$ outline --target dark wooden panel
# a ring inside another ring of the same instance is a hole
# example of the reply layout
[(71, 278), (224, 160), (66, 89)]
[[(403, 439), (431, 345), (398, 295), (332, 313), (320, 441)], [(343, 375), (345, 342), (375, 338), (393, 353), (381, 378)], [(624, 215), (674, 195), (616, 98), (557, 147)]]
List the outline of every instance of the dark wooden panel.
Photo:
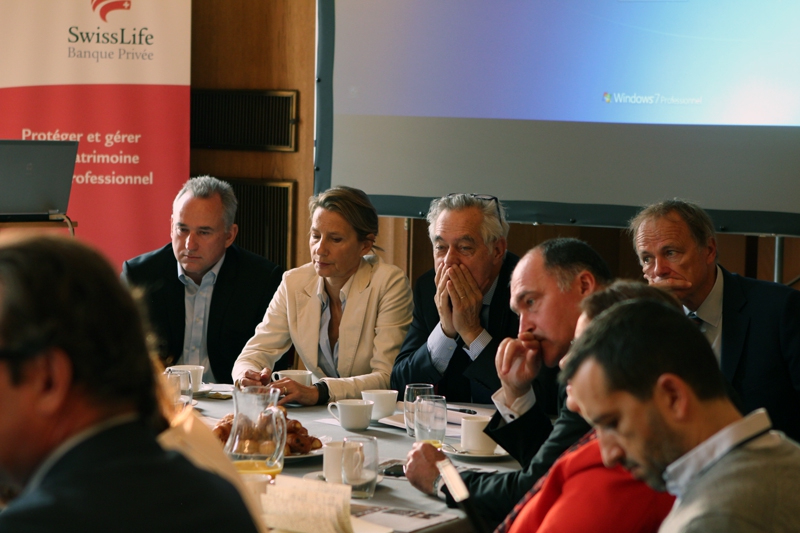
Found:
[(292, 225), (295, 229), (292, 267), (310, 261), (307, 238), (310, 227), (306, 201), (313, 193), (313, 143), (315, 66), (315, 0), (193, 0), (192, 5), (192, 89), (285, 89), (298, 91), (297, 151), (284, 153), (191, 149), (191, 175), (204, 173), (232, 178), (253, 178), (296, 182), (296, 191)]

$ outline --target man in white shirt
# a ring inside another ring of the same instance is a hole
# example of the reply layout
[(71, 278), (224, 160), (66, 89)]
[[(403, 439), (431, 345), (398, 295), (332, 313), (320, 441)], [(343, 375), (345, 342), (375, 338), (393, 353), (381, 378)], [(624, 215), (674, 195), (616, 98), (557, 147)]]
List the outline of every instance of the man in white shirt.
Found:
[(229, 183), (207, 176), (202, 176), (188, 180), (176, 196), (171, 217), (171, 244), (129, 260), (123, 264), (122, 277), (130, 284), (143, 288), (151, 322), (161, 341), (160, 350), (165, 365), (179, 364), (204, 365), (203, 381), (208, 382), (229, 382), (234, 362), (262, 319), (274, 293), (281, 281), (282, 269), (264, 258), (246, 251), (233, 244), (239, 229), (234, 222), (238, 202)]
[(661, 490), (665, 489), (677, 497), (675, 506), (662, 525), (660, 532), (689, 532), (800, 531), (800, 447), (779, 432), (772, 431), (769, 416), (760, 409), (743, 418), (730, 399), (712, 349), (700, 330), (680, 312), (653, 301), (622, 302), (594, 320), (573, 347), (560, 379), (569, 384), (571, 397), (586, 420), (595, 427), (604, 463), (608, 466), (622, 465), (636, 477)]

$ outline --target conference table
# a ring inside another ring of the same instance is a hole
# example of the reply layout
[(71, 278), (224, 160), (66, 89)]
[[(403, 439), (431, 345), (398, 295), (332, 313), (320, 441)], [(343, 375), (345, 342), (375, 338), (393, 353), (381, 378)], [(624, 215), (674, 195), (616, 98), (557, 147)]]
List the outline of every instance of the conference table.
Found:
[[(374, 422), (364, 431), (351, 431), (343, 429), (329, 413), (326, 406), (294, 406), (290, 404), (287, 408), (288, 418), (300, 421), (310, 434), (324, 440), (338, 441), (347, 436), (361, 435), (377, 437), (380, 462), (392, 459), (404, 460), (415, 440), (403, 429)], [(448, 532), (465, 531), (466, 517), (460, 509), (448, 508), (444, 501), (425, 494), (412, 487), (406, 479), (385, 476), (377, 486), (374, 497), (368, 500), (353, 499), (350, 504), (365, 504), (423, 511), (427, 513), (446, 513), (457, 516), (457, 520), (443, 523), (422, 531)], [(500, 472), (505, 472), (520, 469), (519, 463), (509, 456), (479, 460), (452, 455), (450, 460), (458, 467), (475, 467)], [(322, 472), (322, 454), (309, 457), (285, 460), (283, 474), (298, 477), (316, 478), (314, 474)], [(195, 407), (203, 416), (214, 420), (234, 412), (233, 399), (211, 399), (199, 397)], [(445, 442), (458, 446), (458, 437), (446, 437)]]

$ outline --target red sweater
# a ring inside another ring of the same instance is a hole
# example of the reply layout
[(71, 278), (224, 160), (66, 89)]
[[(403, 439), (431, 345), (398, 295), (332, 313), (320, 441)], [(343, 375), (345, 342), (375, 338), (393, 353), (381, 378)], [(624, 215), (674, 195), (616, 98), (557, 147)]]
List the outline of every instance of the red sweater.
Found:
[(522, 509), (510, 527), (509, 533), (535, 532), (540, 533), (568, 533), (587, 532), (598, 533), (655, 532), (672, 507), (674, 497), (666, 493), (657, 492), (642, 482), (635, 479), (621, 467), (607, 468), (603, 465), (598, 442), (594, 439), (586, 444), (563, 455), (551, 468), (541, 489)]

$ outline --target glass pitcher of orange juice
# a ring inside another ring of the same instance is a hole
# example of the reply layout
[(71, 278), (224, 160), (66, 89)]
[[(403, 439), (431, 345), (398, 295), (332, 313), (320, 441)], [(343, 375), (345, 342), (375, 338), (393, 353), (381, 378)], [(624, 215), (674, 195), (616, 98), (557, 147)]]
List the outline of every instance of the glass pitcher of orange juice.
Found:
[(280, 393), (279, 389), (259, 386), (241, 388), (235, 387), (233, 391), (234, 407), (234, 419), (230, 435), (223, 449), (241, 473), (254, 473), (276, 475), (282, 471), (286, 438), (286, 422), (282, 411), (276, 407)]

